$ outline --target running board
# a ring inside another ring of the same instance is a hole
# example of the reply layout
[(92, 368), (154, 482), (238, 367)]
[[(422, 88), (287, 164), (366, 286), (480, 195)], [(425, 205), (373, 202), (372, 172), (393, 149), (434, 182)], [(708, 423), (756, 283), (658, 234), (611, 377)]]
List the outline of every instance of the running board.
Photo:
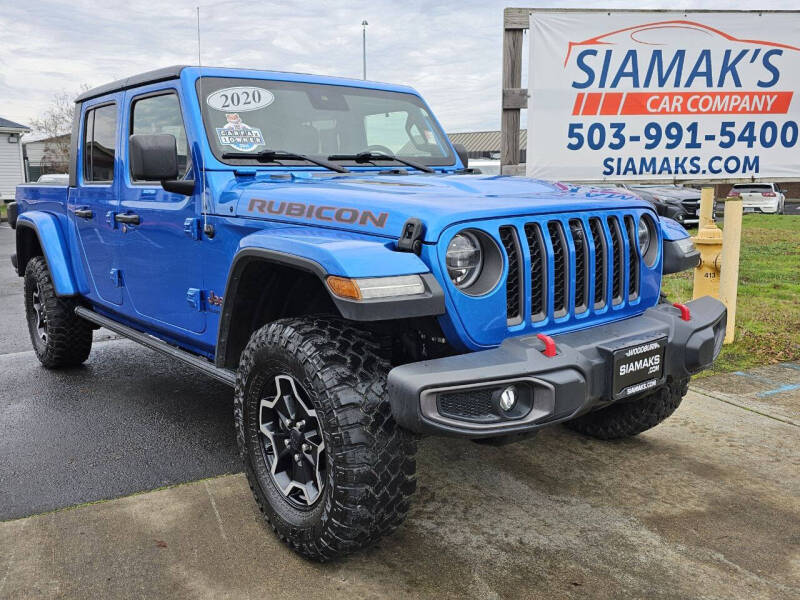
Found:
[(203, 372), (209, 376), (232, 387), (235, 386), (236, 376), (233, 371), (215, 366), (207, 360), (171, 345), (159, 339), (131, 328), (83, 307), (76, 307), (75, 312), (79, 317), (92, 322), (151, 349), (178, 360)]

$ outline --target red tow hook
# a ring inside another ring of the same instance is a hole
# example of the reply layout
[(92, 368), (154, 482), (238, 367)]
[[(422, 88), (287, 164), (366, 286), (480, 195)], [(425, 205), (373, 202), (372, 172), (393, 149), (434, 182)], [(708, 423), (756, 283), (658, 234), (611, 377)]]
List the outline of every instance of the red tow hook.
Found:
[(677, 303), (673, 303), (673, 306), (679, 309), (681, 313), (681, 319), (685, 321), (689, 321), (691, 319), (690, 310), (685, 304)]
[(556, 356), (556, 345), (554, 341), (549, 335), (541, 334), (537, 334), (537, 338), (542, 341), (545, 345), (545, 349), (543, 353), (546, 357), (552, 357)]

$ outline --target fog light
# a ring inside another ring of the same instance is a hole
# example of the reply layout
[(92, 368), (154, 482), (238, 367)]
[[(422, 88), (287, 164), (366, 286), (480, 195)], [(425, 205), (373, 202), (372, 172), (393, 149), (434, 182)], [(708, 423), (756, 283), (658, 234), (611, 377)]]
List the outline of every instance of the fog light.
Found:
[(509, 386), (502, 390), (499, 400), (499, 406), (503, 411), (508, 412), (514, 408), (517, 402), (518, 396), (517, 390), (515, 386)]

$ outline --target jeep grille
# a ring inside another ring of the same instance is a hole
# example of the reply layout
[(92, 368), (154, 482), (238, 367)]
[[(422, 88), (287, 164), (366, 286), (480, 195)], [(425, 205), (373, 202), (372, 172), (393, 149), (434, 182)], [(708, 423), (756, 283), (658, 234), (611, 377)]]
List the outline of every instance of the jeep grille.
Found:
[[(544, 320), (550, 308), (555, 319), (584, 313), (591, 307), (596, 310), (601, 309), (610, 301), (613, 307), (638, 298), (640, 281), (640, 260), (637, 242), (636, 219), (635, 215), (609, 216), (580, 219), (553, 219), (526, 223), (520, 228), (514, 225), (500, 226), (500, 239), (508, 259), (509, 273), (506, 283), (508, 325), (520, 324), (525, 316), (531, 323)], [(529, 289), (530, 304), (525, 315), (526, 293)], [(519, 241), (526, 245), (524, 253)]]

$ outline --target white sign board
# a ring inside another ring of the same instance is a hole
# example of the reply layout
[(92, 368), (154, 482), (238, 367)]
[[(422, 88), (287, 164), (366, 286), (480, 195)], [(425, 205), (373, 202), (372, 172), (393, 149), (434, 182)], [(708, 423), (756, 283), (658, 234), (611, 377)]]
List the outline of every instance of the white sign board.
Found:
[(799, 128), (800, 104), (800, 13), (593, 11), (535, 11), (531, 13), (527, 169), (529, 176), (567, 181), (642, 180), (710, 180), (800, 178)]

